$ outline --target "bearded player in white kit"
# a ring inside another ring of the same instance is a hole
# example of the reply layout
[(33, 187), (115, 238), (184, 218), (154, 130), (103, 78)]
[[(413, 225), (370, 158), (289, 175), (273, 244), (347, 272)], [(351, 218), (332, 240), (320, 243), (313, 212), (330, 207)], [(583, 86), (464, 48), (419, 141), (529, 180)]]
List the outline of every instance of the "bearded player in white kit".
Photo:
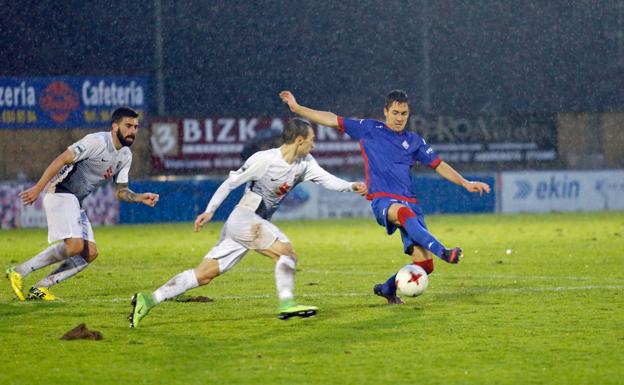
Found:
[[(129, 148), (134, 141), (139, 125), (138, 113), (129, 107), (120, 107), (112, 113), (111, 132), (99, 132), (87, 135), (79, 141), (69, 146), (66, 150), (50, 163), (37, 183), (20, 194), (23, 204), (28, 205), (34, 203), (45, 189), (43, 203), (48, 225), (48, 242), (63, 241), (50, 246), (29, 260), (21, 264), (7, 268), (6, 273), (14, 293), (21, 302), (26, 299), (39, 300), (54, 300), (58, 298), (49, 291), (50, 287), (79, 273), (95, 260), (98, 254), (91, 224), (82, 205), (83, 199), (93, 191), (101, 181), (113, 178), (116, 184), (115, 196), (119, 200), (130, 202), (139, 202), (152, 207), (159, 201), (159, 195), (152, 193), (135, 193), (128, 189), (128, 176), (132, 160), (132, 154)], [(26, 297), (23, 289), (23, 279), (31, 272), (61, 261), (60, 267), (31, 287)]]
[(294, 299), (294, 276), (298, 258), (287, 236), (269, 221), (285, 196), (298, 184), (304, 181), (311, 181), (331, 190), (340, 191), (352, 191), (364, 196), (367, 192), (366, 185), (360, 182), (347, 182), (325, 171), (309, 153), (314, 146), (314, 133), (309, 123), (298, 118), (288, 121), (282, 135), (283, 143), (280, 147), (257, 152), (250, 157), (239, 170), (230, 172), (229, 176), (220, 186), (211, 198), (205, 211), (196, 218), (194, 231), (199, 231), (204, 224), (211, 220), (216, 210), (232, 190), (247, 182), (245, 193), (224, 224), (218, 242), (208, 253), (198, 267), (180, 273), (151, 294), (137, 292), (132, 299), (133, 310), (129, 317), (131, 327), (136, 327), (152, 308), (163, 301), (180, 295), (193, 288), (207, 284), (236, 265), (250, 249), (273, 259), (276, 263), (275, 270), (275, 280), (279, 299), (278, 318), (287, 319), (294, 316), (307, 317), (317, 314), (317, 307), (297, 304)]

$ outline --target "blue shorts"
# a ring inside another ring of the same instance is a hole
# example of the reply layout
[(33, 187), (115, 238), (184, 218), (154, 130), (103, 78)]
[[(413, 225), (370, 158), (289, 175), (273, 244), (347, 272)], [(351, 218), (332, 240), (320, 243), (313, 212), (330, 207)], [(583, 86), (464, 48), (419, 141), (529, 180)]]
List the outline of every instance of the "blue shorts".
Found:
[(372, 209), (378, 224), (386, 228), (387, 234), (392, 235), (397, 229), (399, 229), (404, 247), (404, 252), (409, 255), (412, 255), (413, 247), (416, 243), (411, 240), (404, 229), (396, 226), (387, 220), (387, 214), (389, 207), (393, 204), (400, 204), (410, 208), (416, 215), (419, 224), (426, 229), (427, 229), (422, 208), (419, 204), (408, 202), (393, 198), (382, 198), (377, 198), (372, 201), (371, 204)]

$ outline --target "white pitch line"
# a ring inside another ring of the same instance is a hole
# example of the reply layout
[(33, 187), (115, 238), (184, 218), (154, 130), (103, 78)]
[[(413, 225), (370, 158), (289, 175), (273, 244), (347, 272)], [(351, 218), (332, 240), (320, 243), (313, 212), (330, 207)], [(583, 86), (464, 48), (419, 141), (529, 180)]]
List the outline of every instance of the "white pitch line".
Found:
[[(571, 276), (546, 276), (524, 275), (467, 275), (452, 273), (442, 273), (434, 272), (433, 277), (442, 277), (456, 279), (464, 279), (468, 280), (473, 279), (485, 280), (498, 279), (521, 280), (547, 280), (552, 281), (556, 280), (587, 281), (598, 280), (602, 282), (624, 283), (624, 279), (617, 278), (603, 277)], [(354, 275), (375, 276), (384, 275), (376, 272), (351, 270), (332, 270), (310, 269), (303, 268), (298, 272), (303, 274), (308, 273), (328, 275)], [(261, 268), (242, 268), (235, 271), (244, 272), (268, 273), (273, 274), (275, 269)]]
[[(589, 285), (587, 286), (567, 286), (545, 287), (529, 287), (507, 288), (487, 288), (473, 287), (475, 288), (447, 289), (440, 290), (436, 289), (429, 289), (435, 294), (446, 294), (453, 293), (457, 294), (468, 293), (515, 293), (538, 292), (580, 291), (601, 290), (624, 290), (624, 285)], [(344, 292), (340, 293), (332, 292), (319, 292), (315, 293), (298, 294), (297, 297), (309, 298), (338, 297), (371, 297), (374, 295), (370, 292)], [(238, 295), (217, 295), (214, 297), (218, 300), (236, 300), (265, 299), (274, 298), (275, 294), (264, 294), (240, 296)], [(126, 302), (130, 305), (130, 295), (126, 298), (94, 299), (76, 299), (71, 302), (97, 302), (95, 303), (111, 302), (115, 303), (120, 302)], [(35, 301), (24, 303), (40, 303)]]
[[(590, 285), (590, 286), (548, 287), (526, 288), (481, 288), (477, 287), (473, 288), (465, 288), (457, 290), (448, 289), (440, 290), (434, 290), (435, 293), (443, 293), (441, 294), (456, 293), (460, 294), (465, 292), (488, 293), (506, 292), (510, 293), (541, 292), (574, 291), (603, 290), (624, 290), (624, 285)], [(317, 293), (299, 294), (298, 297), (316, 298), (325, 297), (347, 297), (372, 296), (372, 293), (344, 292), (346, 293)], [(268, 298), (272, 298), (272, 295), (260, 295), (258, 296), (226, 296), (220, 297), (225, 299)]]
[[(453, 275), (452, 278), (464, 279), (462, 278), (470, 279), (474, 278), (483, 280), (484, 279), (503, 279), (526, 280), (551, 280), (549, 281), (560, 279), (564, 280), (581, 281), (587, 281), (598, 280), (603, 282), (605, 281), (617, 283), (624, 283), (624, 279), (617, 278), (603, 277), (590, 277), (582, 276), (584, 277), (574, 276), (544, 276), (522, 275), (460, 275)], [(446, 277), (452, 276), (449, 274), (442, 275)]]
[[(493, 293), (500, 292), (515, 293), (538, 292), (547, 292), (570, 291), (606, 290), (624, 290), (624, 285), (589, 285), (587, 286), (572, 286), (564, 287), (566, 286), (548, 287), (536, 287), (534, 288), (530, 287), (508, 288), (481, 288), (477, 287), (473, 288), (465, 288), (459, 292), (463, 291), (464, 292), (487, 293), (491, 292)], [(452, 292), (451, 290), (442, 292)]]

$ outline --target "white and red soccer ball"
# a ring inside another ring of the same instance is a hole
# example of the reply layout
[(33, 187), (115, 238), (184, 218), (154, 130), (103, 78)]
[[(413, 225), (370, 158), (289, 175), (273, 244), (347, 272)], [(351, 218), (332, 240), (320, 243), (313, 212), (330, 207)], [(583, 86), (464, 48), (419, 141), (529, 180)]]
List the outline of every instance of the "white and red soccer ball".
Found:
[(396, 275), (395, 282), (398, 290), (403, 296), (415, 297), (424, 293), (428, 286), (428, 275), (422, 267), (413, 264), (409, 264), (402, 268)]

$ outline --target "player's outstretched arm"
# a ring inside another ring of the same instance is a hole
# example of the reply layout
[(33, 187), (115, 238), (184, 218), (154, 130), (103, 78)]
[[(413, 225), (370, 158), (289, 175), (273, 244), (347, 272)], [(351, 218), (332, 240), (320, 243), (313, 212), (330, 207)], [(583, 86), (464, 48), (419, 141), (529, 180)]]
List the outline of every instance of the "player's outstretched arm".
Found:
[(118, 200), (133, 203), (142, 203), (153, 208), (159, 200), (159, 195), (154, 193), (149, 192), (143, 193), (136, 193), (129, 189), (127, 183), (120, 183), (116, 185), (115, 196)]
[(291, 111), (296, 114), (310, 121), (327, 127), (338, 128), (338, 116), (332, 112), (315, 110), (298, 104), (294, 95), (289, 91), (282, 91), (279, 95), (282, 101), (287, 104)]
[(366, 184), (359, 182), (350, 182), (342, 179), (330, 173), (321, 167), (311, 155), (309, 155), (308, 163), (303, 180), (306, 181), (311, 181), (333, 191), (350, 192), (354, 192), (364, 196), (368, 193)]
[(36, 184), (30, 188), (20, 193), (19, 195), (24, 205), (29, 205), (35, 202), (47, 184), (65, 165), (72, 164), (74, 161), (74, 154), (71, 150), (67, 149), (53, 160), (46, 169)]
[(475, 181), (468, 181), (452, 167), (446, 162), (442, 161), (435, 169), (437, 173), (443, 177), (451, 182), (464, 187), (467, 191), (472, 192), (478, 192), (482, 196), (484, 192), (486, 193), (490, 193), (490, 186), (486, 183)]

